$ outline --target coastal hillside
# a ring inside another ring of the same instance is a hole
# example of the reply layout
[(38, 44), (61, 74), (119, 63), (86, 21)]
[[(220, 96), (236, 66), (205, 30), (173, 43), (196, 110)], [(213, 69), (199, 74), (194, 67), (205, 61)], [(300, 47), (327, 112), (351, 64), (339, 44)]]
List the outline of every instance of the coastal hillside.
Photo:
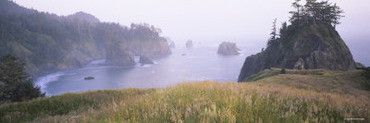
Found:
[[(9, 54), (14, 55), (22, 61), (26, 63), (26, 68), (28, 73), (35, 77), (52, 72), (71, 68), (82, 67), (93, 60), (102, 59), (107, 59), (107, 61), (114, 61), (121, 60), (117, 65), (126, 65), (124, 60), (129, 59), (134, 59), (130, 56), (143, 54), (152, 55), (168, 55), (172, 53), (167, 45), (162, 45), (167, 42), (164, 38), (160, 37), (160, 29), (147, 24), (133, 24), (129, 27), (114, 23), (101, 22), (99, 19), (90, 14), (82, 12), (76, 12), (75, 14), (67, 16), (58, 16), (52, 13), (42, 12), (32, 9), (25, 8), (16, 4), (12, 1), (6, 0), (0, 0), (0, 57)], [(117, 48), (110, 48), (113, 46), (120, 46)], [(141, 43), (143, 42), (151, 42), (149, 43)], [(121, 52), (127, 50), (129, 51), (123, 52)]]
[(111, 90), (102, 90), (79, 93), (69, 93), (57, 96), (36, 99), (23, 102), (2, 104), (0, 107), (0, 114), (1, 122), (52, 122), (56, 121), (65, 122), (180, 122), (267, 122), (271, 121), (284, 122), (343, 122), (349, 118), (360, 118), (365, 121), (369, 119), (370, 107), (370, 95), (369, 80), (365, 78), (363, 70), (356, 70), (343, 72), (339, 71), (317, 70), (304, 70), (302, 71), (287, 69), (285, 74), (278, 74), (280, 70), (274, 68), (261, 72), (250, 79), (251, 83), (233, 83), (235, 82), (224, 83), (208, 81), (180, 84), (172, 87), (153, 89), (133, 89)]
[[(342, 71), (355, 69), (355, 62), (349, 49), (335, 28), (336, 25), (340, 23), (339, 20), (342, 16), (343, 11), (337, 6), (327, 2), (315, 2), (311, 1), (306, 3), (304, 6), (306, 8), (300, 8), (296, 11), (292, 11), (292, 16), (290, 19), (290, 26), (286, 22), (282, 23), (279, 33), (277, 33), (276, 20), (274, 21), (270, 39), (269, 40), (266, 49), (254, 55), (247, 57), (244, 63), (237, 81), (242, 82), (248, 77), (261, 71), (273, 67), (296, 69), (317, 69), (342, 70)], [(293, 2), (293, 6), (303, 6)]]

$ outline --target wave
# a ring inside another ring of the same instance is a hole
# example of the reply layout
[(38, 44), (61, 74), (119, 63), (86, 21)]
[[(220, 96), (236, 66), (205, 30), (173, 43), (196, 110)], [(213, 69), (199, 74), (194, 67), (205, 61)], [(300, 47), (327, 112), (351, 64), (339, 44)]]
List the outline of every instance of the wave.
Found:
[(46, 90), (49, 83), (55, 81), (59, 80), (59, 77), (65, 75), (65, 73), (63, 72), (56, 72), (58, 73), (54, 73), (50, 74), (37, 78), (35, 82), (35, 86), (39, 86), (41, 91), (41, 92), (46, 93), (47, 97), (48, 95), (47, 90)]

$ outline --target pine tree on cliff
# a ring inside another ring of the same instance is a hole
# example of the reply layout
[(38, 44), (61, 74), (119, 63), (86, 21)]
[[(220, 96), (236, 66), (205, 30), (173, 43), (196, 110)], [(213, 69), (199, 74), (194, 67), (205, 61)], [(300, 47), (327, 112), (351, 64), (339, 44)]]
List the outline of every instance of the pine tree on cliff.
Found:
[(278, 36), (277, 32), (276, 23), (277, 19), (276, 18), (273, 22), (273, 25), (271, 31), (273, 32), (270, 33), (270, 37), (271, 36), (269, 40), (268, 39), (267, 47), (269, 47), (276, 43), (277, 41), (277, 34)]
[(7, 55), (0, 58), (0, 102), (15, 101), (21, 101), (39, 97), (45, 95), (41, 92), (39, 87), (34, 87), (33, 82), (33, 81), (25, 71), (24, 64), (25, 66), (25, 64), (21, 62), (15, 57), (11, 55)]

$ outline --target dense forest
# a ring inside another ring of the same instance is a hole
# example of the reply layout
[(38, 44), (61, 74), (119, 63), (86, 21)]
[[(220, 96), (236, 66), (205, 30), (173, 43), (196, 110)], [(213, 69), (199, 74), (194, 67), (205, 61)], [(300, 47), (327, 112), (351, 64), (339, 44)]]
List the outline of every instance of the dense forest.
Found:
[[(0, 0), (0, 56), (11, 54), (17, 57), (22, 61), (26, 62), (26, 69), (31, 75), (36, 76), (58, 70), (79, 67), (95, 59), (103, 59), (107, 56), (116, 57), (114, 54), (122, 49), (126, 49), (136, 55), (167, 55), (171, 53), (166, 40), (160, 36), (161, 30), (150, 25), (146, 24), (133, 24), (129, 27), (124, 26), (116, 23), (110, 23), (102, 22), (92, 15), (82, 12), (78, 12), (72, 15), (66, 16), (58, 16), (54, 14), (42, 12), (35, 10), (22, 7), (11, 1), (5, 0)], [(114, 48), (111, 46), (118, 46), (120, 47)], [(106, 55), (106, 52), (111, 53)]]

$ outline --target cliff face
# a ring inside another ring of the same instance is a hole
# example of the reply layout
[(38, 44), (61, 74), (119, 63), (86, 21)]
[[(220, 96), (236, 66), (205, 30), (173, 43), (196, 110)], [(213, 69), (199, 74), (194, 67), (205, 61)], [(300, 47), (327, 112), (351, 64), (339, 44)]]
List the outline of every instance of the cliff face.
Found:
[(252, 75), (264, 69), (267, 69), (273, 67), (283, 67), (291, 69), (317, 69), (340, 70), (348, 70), (355, 69), (355, 63), (352, 56), (350, 51), (335, 29), (331, 26), (320, 24), (316, 25), (308, 25), (299, 29), (295, 30), (287, 36), (284, 37), (279, 40), (276, 46), (270, 47), (258, 54), (247, 57), (241, 70), (238, 80), (240, 82)]

